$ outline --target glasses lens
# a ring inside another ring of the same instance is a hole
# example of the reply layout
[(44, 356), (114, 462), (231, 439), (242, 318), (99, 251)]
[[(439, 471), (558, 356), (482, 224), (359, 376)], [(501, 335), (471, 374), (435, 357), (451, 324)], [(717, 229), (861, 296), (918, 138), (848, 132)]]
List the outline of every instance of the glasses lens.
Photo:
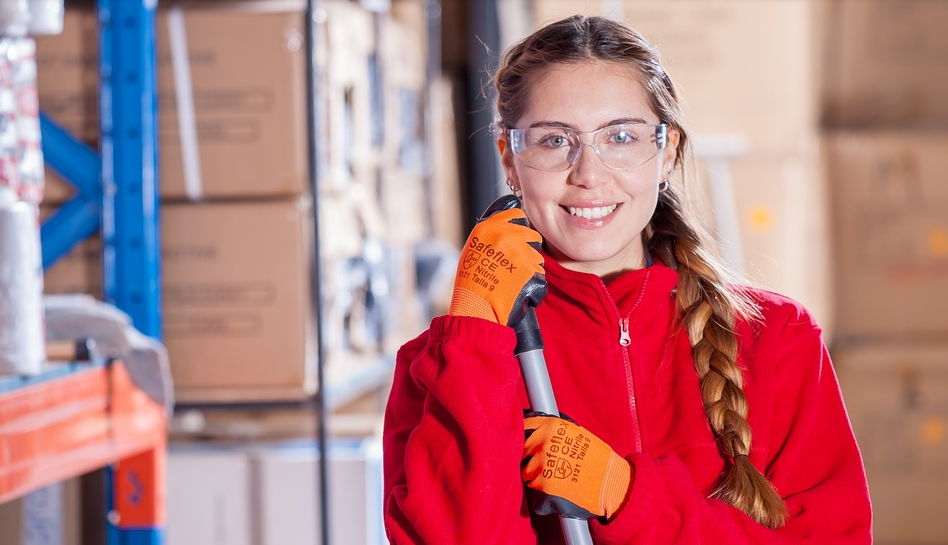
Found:
[(508, 131), (512, 150), (521, 160), (531, 167), (548, 171), (559, 171), (568, 169), (571, 164), (570, 158), (571, 152), (576, 146), (577, 140), (574, 133), (566, 129), (554, 127), (536, 127), (527, 129), (512, 129)]
[(570, 168), (584, 147), (579, 137), (580, 134), (591, 134), (593, 138), (592, 144), (603, 163), (613, 169), (631, 169), (648, 162), (666, 145), (667, 125), (625, 124), (604, 127), (598, 130), (587, 133), (577, 133), (564, 128), (552, 127), (537, 127), (525, 129), (508, 129), (508, 136), (513, 153), (525, 163), (534, 168), (546, 171), (562, 171)]
[(657, 155), (664, 146), (665, 139), (663, 135), (665, 130), (665, 125), (625, 124), (605, 127), (596, 134), (595, 144), (602, 162), (607, 166), (614, 169), (629, 169), (637, 167), (647, 162)]

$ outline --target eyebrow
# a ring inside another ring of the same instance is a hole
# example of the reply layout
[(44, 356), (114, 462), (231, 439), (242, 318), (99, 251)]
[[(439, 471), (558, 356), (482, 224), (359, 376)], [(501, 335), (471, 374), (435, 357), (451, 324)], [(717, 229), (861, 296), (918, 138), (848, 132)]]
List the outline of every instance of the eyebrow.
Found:
[[(593, 130), (598, 130), (610, 126), (625, 124), (647, 124), (648, 122), (641, 118), (618, 118), (605, 123)], [(539, 121), (530, 125), (529, 128), (542, 127), (553, 127), (569, 129), (578, 132), (580, 132), (575, 126), (565, 123), (557, 121)]]

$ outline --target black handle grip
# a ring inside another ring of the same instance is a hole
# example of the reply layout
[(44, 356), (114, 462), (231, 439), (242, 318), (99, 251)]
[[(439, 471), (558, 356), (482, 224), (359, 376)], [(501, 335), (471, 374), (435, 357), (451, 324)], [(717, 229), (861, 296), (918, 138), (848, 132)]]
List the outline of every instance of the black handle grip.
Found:
[(513, 354), (518, 355), (533, 350), (544, 350), (544, 345), (534, 307), (528, 307), (524, 318), (518, 322), (513, 327), (516, 333), (517, 343)]
[(508, 210), (521, 207), (521, 203), (519, 199), (513, 195), (507, 194), (498, 198), (490, 204), (478, 220), (480, 221), (485, 219), (500, 211)]

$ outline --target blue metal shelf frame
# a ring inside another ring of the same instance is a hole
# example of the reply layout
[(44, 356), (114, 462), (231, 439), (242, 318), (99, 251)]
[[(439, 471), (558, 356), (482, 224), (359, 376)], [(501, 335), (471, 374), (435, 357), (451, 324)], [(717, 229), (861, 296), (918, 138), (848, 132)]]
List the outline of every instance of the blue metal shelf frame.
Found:
[[(100, 230), (103, 244), (103, 299), (129, 314), (136, 329), (155, 338), (161, 338), (157, 150), (155, 50), (154, 15), (158, 0), (97, 0), (97, 13), (99, 24), (99, 73), (100, 153), (96, 152), (77, 140), (41, 113), (42, 146), (47, 163), (75, 186), (78, 194), (43, 223), (41, 230), (44, 268), (49, 267), (79, 242)], [(108, 535), (109, 545), (159, 545), (164, 542), (163, 528), (157, 527), (123, 528), (110, 518)], [(112, 513), (114, 486), (107, 488), (107, 511)], [(112, 470), (107, 469), (107, 479), (111, 483), (115, 477)]]
[(154, 12), (157, 0), (98, 0), (100, 30), (100, 140), (103, 198), (102, 215), (104, 298), (130, 315), (136, 328), (150, 337), (161, 338), (158, 221), (156, 96)]
[(43, 152), (49, 165), (77, 187), (78, 194), (44, 222), (41, 230), (44, 268), (50, 266), (77, 243), (101, 229), (103, 241), (103, 277), (104, 299), (130, 315), (136, 328), (152, 337), (161, 338), (157, 169), (157, 126), (156, 121), (154, 0), (99, 0), (97, 5), (100, 34), (100, 153), (96, 152), (77, 140), (45, 115), (41, 114)]

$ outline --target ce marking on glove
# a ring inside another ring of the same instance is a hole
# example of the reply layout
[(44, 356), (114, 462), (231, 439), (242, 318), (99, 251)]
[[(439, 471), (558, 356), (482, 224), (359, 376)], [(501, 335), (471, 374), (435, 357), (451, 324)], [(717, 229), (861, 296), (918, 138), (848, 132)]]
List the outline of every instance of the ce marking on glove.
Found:
[(461, 278), (467, 278), (472, 274), (471, 268), (473, 268), (473, 282), (492, 291), (501, 281), (495, 273), (500, 270), (505, 269), (512, 273), (516, 267), (509, 259), (505, 257), (504, 253), (493, 248), (491, 244), (480, 243), (477, 237), (473, 237), (469, 244), (469, 250), (464, 257), (463, 268), (458, 274)]
[[(546, 455), (547, 456), (546, 467), (543, 472), (543, 477), (564, 479), (570, 477), (573, 482), (577, 482), (581, 469), (581, 464), (577, 463), (584, 459), (590, 445), (590, 439), (581, 433), (574, 438), (568, 435), (567, 427), (564, 422), (556, 431), (556, 435), (551, 437)], [(570, 463), (567, 457), (573, 460), (573, 464)]]

